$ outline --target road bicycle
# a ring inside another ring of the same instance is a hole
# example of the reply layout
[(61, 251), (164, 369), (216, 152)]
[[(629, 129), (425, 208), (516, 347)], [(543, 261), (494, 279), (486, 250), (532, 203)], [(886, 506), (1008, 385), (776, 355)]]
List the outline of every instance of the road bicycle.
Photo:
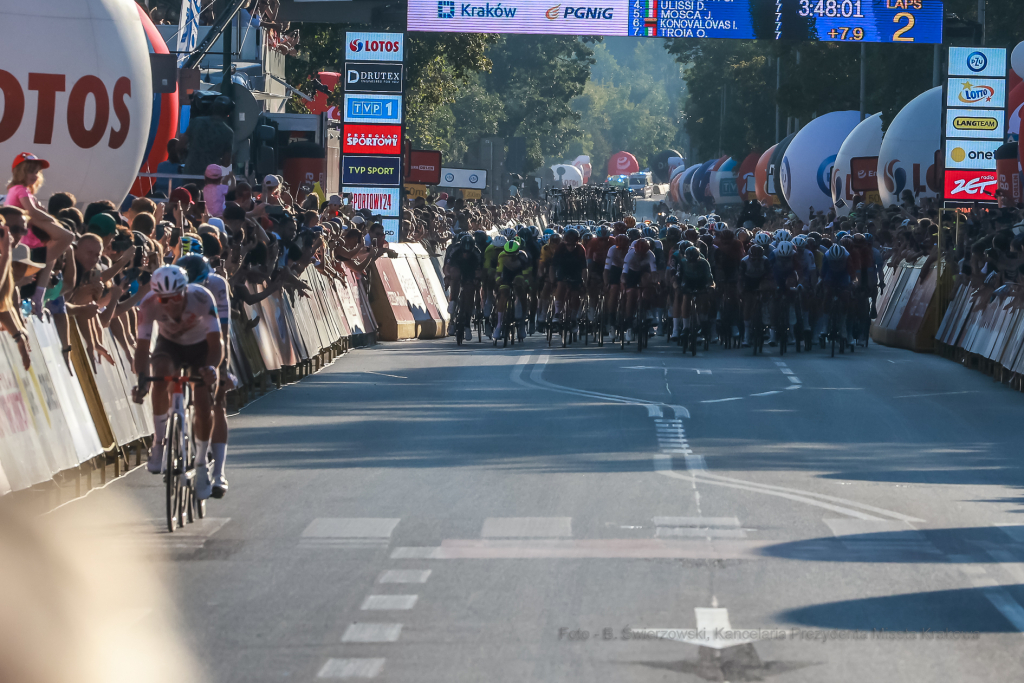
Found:
[(195, 489), (195, 449), (192, 435), (194, 411), (192, 398), (193, 386), (205, 387), (201, 377), (180, 375), (161, 377), (143, 377), (148, 382), (167, 382), (171, 387), (171, 413), (167, 422), (164, 443), (163, 467), (166, 499), (166, 518), (168, 533), (173, 531), (206, 516), (206, 501), (198, 498)]

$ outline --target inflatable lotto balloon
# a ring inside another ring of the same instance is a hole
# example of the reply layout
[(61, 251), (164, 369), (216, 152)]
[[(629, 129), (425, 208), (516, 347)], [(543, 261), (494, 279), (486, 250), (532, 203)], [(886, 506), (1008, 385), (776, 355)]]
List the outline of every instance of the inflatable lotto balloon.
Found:
[(773, 145), (764, 152), (759, 158), (756, 164), (754, 174), (754, 187), (756, 198), (763, 206), (769, 207), (778, 204), (776, 196), (772, 193), (768, 193), (768, 169), (770, 161), (776, 150), (778, 145)]
[(679, 182), (682, 178), (682, 174), (678, 174), (670, 179), (669, 184), (668, 198), (670, 204), (677, 205), (681, 205), (681, 200), (679, 192)]
[(755, 185), (754, 174), (757, 163), (761, 155), (759, 152), (750, 152), (738, 166), (736, 170), (737, 188), (740, 200), (744, 202), (757, 199), (755, 192)]
[(843, 143), (836, 158), (832, 178), (832, 199), (838, 216), (847, 217), (853, 208), (854, 195), (863, 194), (868, 201), (878, 202), (877, 187), (877, 166), (879, 151), (883, 138), (881, 113), (869, 117), (856, 126)]
[[(152, 173), (156, 172), (158, 164), (167, 158), (167, 143), (177, 133), (179, 101), (178, 93), (154, 93), (152, 111), (143, 164), (139, 172)], [(159, 32), (142, 6), (136, 5), (145, 32), (147, 44), (150, 53), (165, 54), (169, 52)], [(155, 181), (150, 178), (137, 178), (131, 189), (131, 193), (136, 196), (147, 195), (152, 189)], [(166, 194), (167, 181), (163, 182), (163, 190)]]
[(676, 158), (681, 158), (681, 154), (674, 150), (665, 150), (655, 155), (651, 162), (650, 166), (653, 177), (657, 183), (669, 183), (671, 170), (669, 163), (669, 159)]
[(796, 135), (795, 133), (788, 136), (776, 145), (768, 164), (767, 181), (766, 185), (768, 194), (775, 196), (778, 205), (786, 209), (790, 209), (783, 194), (781, 177), (782, 161), (788, 147)]
[(820, 116), (812, 120), (796, 134), (783, 157), (781, 174), (783, 193), (792, 211), (805, 221), (813, 219), (812, 211), (826, 211), (832, 206), (832, 192), (830, 186), (833, 166), (842, 143), (860, 122), (859, 111), (837, 111)]
[(28, 152), (49, 161), (43, 199), (56, 191), (72, 192), (81, 204), (102, 199), (120, 203), (132, 185), (145, 156), (153, 103), (152, 78), (146, 35), (134, 0), (0, 0), (0, 11), (4, 24), (3, 39), (0, 43), (0, 99), (4, 104), (0, 118), (0, 161), (5, 169), (20, 152)]
[(640, 168), (636, 159), (632, 154), (623, 151), (612, 155), (608, 163), (608, 176), (628, 174), (639, 172)]
[(590, 157), (586, 155), (579, 155), (571, 164), (579, 169), (583, 177), (584, 184), (588, 183), (592, 173), (592, 169)]
[(736, 172), (737, 163), (731, 156), (722, 161), (721, 159), (713, 168), (710, 179), (709, 188), (716, 205), (720, 207), (733, 204), (739, 204), (741, 200), (738, 192)]
[(877, 169), (879, 192), (883, 207), (900, 203), (900, 195), (905, 190), (910, 190), (916, 198), (937, 196), (940, 190), (936, 177), (936, 159), (939, 155), (941, 130), (942, 88), (936, 87), (921, 94), (909, 102), (894, 118), (884, 136), (880, 149)]

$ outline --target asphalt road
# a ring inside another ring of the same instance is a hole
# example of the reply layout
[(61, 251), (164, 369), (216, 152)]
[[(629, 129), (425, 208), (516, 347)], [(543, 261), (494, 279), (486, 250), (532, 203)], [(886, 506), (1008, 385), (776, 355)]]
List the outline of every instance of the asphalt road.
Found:
[(990, 681), (1018, 677), (1024, 650), (1024, 534), (1020, 429), (1024, 396), (944, 359), (874, 346), (843, 357), (713, 350), (691, 358), (657, 340), (643, 355), (613, 347), (548, 348), (537, 338), (507, 350), (473, 343), (459, 350), (453, 340), (384, 344), (350, 353), (318, 375), (260, 399), (231, 420), (228, 498), (210, 503), (211, 518), (172, 535), (157, 532), (162, 502), (158, 479), (140, 471), (64, 511), (119, 491), (135, 498), (152, 520), (131, 537), (141, 547), (162, 549), (188, 639), (212, 681), (253, 683), (359, 677), (401, 682), (558, 681)]

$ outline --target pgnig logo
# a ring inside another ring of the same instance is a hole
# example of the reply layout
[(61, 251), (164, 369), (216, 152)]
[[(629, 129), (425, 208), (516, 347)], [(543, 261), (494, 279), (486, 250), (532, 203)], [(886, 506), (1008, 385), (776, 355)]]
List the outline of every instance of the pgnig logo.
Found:
[(613, 19), (613, 8), (587, 7), (576, 7), (566, 6), (564, 10), (560, 4), (548, 9), (545, 13), (546, 18), (550, 21), (576, 19), (604, 19), (609, 20)]
[(438, 9), (437, 17), (441, 19), (445, 19), (454, 18), (455, 14), (455, 4), (454, 0), (439, 0), (437, 5)]

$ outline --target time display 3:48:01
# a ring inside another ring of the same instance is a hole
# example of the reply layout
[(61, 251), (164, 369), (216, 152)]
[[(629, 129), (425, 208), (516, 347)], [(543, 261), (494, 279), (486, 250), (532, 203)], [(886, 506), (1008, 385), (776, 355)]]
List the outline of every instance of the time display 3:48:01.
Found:
[(801, 0), (799, 15), (805, 17), (815, 15), (822, 17), (839, 18), (863, 18), (862, 7), (862, 0), (818, 0), (815, 4), (810, 0)]

